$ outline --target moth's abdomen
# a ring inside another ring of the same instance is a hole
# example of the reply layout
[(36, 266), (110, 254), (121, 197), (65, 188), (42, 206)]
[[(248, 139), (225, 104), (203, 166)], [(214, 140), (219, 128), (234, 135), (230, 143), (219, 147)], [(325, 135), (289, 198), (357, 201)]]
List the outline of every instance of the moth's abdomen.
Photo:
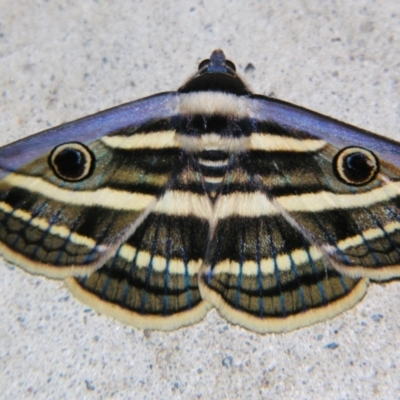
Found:
[(199, 168), (204, 180), (207, 192), (211, 194), (215, 194), (219, 189), (223, 181), (228, 169), (229, 161), (229, 153), (225, 151), (215, 150), (205, 150), (195, 154), (196, 156)]

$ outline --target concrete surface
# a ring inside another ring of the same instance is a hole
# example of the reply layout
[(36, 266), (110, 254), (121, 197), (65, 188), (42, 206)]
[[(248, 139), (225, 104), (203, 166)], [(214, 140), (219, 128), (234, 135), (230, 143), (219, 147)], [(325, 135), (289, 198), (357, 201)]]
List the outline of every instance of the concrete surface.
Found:
[[(215, 48), (222, 48), (256, 92), (275, 96), (365, 128), (400, 140), (400, 3), (395, 0), (382, 2), (369, 0), (320, 2), (316, 0), (283, 2), (261, 1), (122, 1), (0, 0), (0, 146), (36, 132), (140, 97), (177, 88)], [(9, 399), (134, 399), (319, 399), (400, 399), (400, 283), (372, 284), (365, 299), (353, 309), (332, 320), (287, 334), (261, 336), (228, 324), (213, 311), (200, 324), (171, 333), (139, 331), (96, 313), (74, 299), (61, 283), (30, 275), (0, 260), (0, 398)], [(255, 68), (251, 73), (243, 72), (250, 62)]]

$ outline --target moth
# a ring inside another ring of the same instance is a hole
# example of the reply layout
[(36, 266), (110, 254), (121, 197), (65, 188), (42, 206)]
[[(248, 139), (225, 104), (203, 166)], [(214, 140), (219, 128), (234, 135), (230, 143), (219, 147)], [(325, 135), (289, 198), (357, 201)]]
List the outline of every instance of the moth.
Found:
[(213, 306), (230, 322), (260, 333), (288, 331), (328, 319), (352, 307), (364, 297), (370, 280), (388, 280), (400, 276), (400, 145), (391, 140), (279, 100), (251, 93), (221, 49), (199, 64), (198, 72), (176, 91), (153, 95), (37, 134), (0, 149), (0, 250), (4, 258), (31, 273), (64, 280), (66, 285), (76, 297), (94, 309), (139, 328), (171, 330), (200, 321)]

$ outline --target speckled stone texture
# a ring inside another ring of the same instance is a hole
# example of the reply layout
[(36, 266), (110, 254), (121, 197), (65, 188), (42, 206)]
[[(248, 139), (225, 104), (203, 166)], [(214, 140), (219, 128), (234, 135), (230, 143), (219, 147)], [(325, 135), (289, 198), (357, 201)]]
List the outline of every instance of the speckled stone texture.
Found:
[[(177, 88), (215, 48), (222, 48), (255, 91), (295, 103), (381, 134), (400, 140), (400, 1), (321, 2), (316, 0), (283, 2), (241, 1), (85, 1), (0, 0), (0, 145), (5, 144), (41, 130), (141, 97)], [(365, 299), (353, 309), (332, 320), (287, 334), (261, 336), (228, 324), (213, 310), (200, 324), (170, 333), (139, 331), (96, 313), (72, 298), (62, 283), (30, 275), (0, 260), (0, 397), (6, 399), (130, 399), (292, 399), (398, 399), (400, 395), (400, 283), (372, 284)]]

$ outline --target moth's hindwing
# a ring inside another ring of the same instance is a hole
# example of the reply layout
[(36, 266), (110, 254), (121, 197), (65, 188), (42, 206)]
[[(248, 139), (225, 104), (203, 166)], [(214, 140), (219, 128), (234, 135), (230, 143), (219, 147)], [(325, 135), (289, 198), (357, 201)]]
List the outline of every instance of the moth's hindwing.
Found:
[(363, 297), (366, 291), (368, 280), (364, 278), (355, 279), (339, 274), (333, 267), (329, 259), (318, 247), (313, 245), (302, 233), (290, 224), (268, 198), (258, 176), (248, 172), (256, 170), (248, 154), (237, 157), (228, 174), (221, 194), (218, 198), (215, 205), (218, 217), (201, 275), (200, 286), (203, 297), (215, 305), (220, 312), (229, 320), (261, 333), (287, 331), (314, 323), (333, 316), (351, 307)]
[(67, 279), (67, 285), (76, 296), (99, 311), (109, 314), (123, 321), (140, 328), (170, 330), (196, 322), (204, 317), (210, 305), (202, 300), (198, 285), (198, 274), (206, 249), (211, 208), (211, 203), (191, 165), (190, 157), (182, 153), (176, 160), (177, 166), (172, 180), (151, 213), (119, 249), (113, 258), (108, 261), (105, 266), (88, 277)]

